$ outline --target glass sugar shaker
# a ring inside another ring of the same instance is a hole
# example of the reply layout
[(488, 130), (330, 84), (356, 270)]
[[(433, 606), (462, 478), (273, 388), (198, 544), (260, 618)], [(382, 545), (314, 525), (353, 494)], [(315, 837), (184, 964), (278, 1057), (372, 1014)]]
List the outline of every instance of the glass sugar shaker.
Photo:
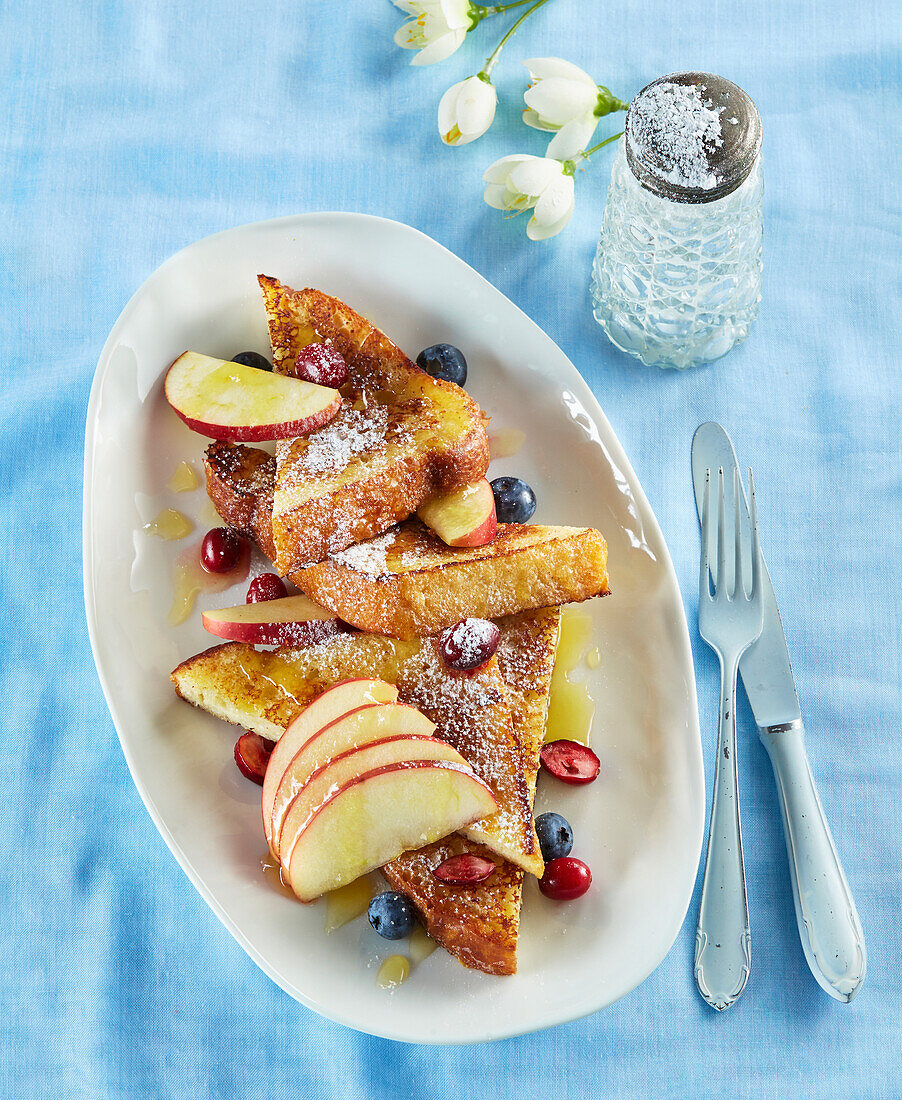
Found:
[(760, 117), (752, 99), (734, 83), (713, 74), (690, 72), (661, 77), (644, 88), (631, 103), (616, 154), (592, 278), (593, 315), (615, 345), (650, 365), (683, 369), (722, 356), (747, 336), (760, 302), (763, 181), (759, 154), (763, 132)]

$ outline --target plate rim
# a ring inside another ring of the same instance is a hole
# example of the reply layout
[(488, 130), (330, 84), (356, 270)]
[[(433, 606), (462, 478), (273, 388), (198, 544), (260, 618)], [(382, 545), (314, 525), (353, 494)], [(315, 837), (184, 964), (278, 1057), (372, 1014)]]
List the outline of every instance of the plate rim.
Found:
[[(703, 756), (691, 640), (682, 594), (669, 549), (655, 514), (628, 457), (592, 389), (566, 353), (527, 313), (467, 262), (423, 231), (394, 219), (351, 211), (311, 211), (241, 224), (206, 235), (178, 249), (154, 269), (128, 299), (105, 340), (96, 365), (86, 411), (82, 507), (82, 575), (86, 620), (94, 665), (130, 776), (154, 825), (188, 879), (218, 919), (258, 967), (289, 996), (322, 1017), (361, 1033), (414, 1045), (433, 1046), (461, 1046), (498, 1041), (560, 1026), (602, 1011), (642, 985), (669, 954), (684, 924), (694, 891), (705, 826), (705, 792)], [(686, 885), (679, 907), (683, 912), (665, 948), (638, 980), (591, 1009), (577, 1009), (550, 1022), (500, 1028), (484, 1038), (413, 1038), (389, 1028), (371, 1028), (323, 1007), (287, 981), (268, 962), (249, 941), (205, 883), (172, 834), (137, 772), (122, 732), (124, 726), (98, 655), (98, 624), (95, 614), (92, 539), (97, 416), (101, 390), (118, 338), (148, 286), (160, 278), (186, 254), (221, 237), (282, 229), (328, 219), (389, 224), (394, 230), (418, 236), (465, 267), (469, 274), (501, 295), (518, 316), (553, 343), (573, 372), (567, 383), (592, 418), (608, 433), (602, 445), (625, 475), (638, 505), (644, 508), (643, 523), (649, 522), (664, 551), (662, 564), (678, 601), (680, 636), (686, 658), (690, 757), (687, 763), (700, 794), (694, 843), (696, 871)], [(610, 454), (612, 442), (616, 453)]]

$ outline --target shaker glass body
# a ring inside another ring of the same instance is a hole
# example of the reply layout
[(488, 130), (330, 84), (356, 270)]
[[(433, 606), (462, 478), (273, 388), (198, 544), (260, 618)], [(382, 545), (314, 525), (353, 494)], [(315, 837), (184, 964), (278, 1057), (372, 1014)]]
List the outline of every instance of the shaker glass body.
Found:
[(742, 185), (720, 199), (702, 203), (672, 201), (649, 191), (638, 182), (628, 163), (622, 138), (617, 148), (592, 278), (593, 315), (615, 345), (652, 366), (683, 368), (719, 358), (746, 337), (758, 311), (761, 286), (762, 204), (763, 180), (759, 156)]

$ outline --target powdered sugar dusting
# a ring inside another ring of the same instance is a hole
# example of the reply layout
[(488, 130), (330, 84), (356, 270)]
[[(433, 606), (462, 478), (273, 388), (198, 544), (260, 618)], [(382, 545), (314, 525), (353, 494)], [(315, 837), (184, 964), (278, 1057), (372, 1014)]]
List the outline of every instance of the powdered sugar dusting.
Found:
[(386, 552), (395, 541), (396, 531), (391, 529), (373, 539), (353, 545), (330, 556), (331, 560), (376, 578), (386, 575), (388, 571)]
[(354, 456), (373, 453), (385, 445), (389, 419), (387, 406), (374, 405), (365, 410), (346, 409), (341, 412), (331, 423), (308, 437), (308, 443), (293, 472), (295, 476), (332, 474), (342, 471)]
[(714, 108), (710, 99), (706, 100), (697, 86), (663, 82), (653, 86), (636, 99), (631, 108), (627, 136), (632, 154), (639, 159), (652, 155), (662, 166), (661, 176), (673, 185), (704, 190), (712, 190), (719, 182), (709, 163), (709, 151), (723, 144), (720, 116), (723, 108)]

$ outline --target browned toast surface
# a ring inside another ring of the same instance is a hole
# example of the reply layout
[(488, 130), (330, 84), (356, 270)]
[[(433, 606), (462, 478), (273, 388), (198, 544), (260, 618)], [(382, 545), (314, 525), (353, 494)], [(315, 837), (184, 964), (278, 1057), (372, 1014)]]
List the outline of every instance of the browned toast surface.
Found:
[(325, 428), (279, 445), (271, 515), (276, 567), (283, 575), (378, 533), (412, 513), (431, 496), (463, 487), (484, 475), (490, 461), (485, 423), (477, 404), (459, 386), (429, 377), (378, 329), (342, 301), (313, 289), (293, 290), (267, 276), (259, 276), (267, 312), (275, 370), (291, 373), (300, 350), (313, 340), (331, 343), (344, 356), (350, 370), (339, 413)]
[(276, 741), (293, 718), (326, 687), (352, 677), (375, 677), (397, 684), (400, 700), (418, 708), (437, 724), (436, 734), (458, 750), (490, 788), (498, 801), (500, 812), (469, 827), (465, 834), (538, 876), (543, 866), (534, 829), (522, 747), (513, 726), (504, 683), (495, 659), (474, 674), (455, 674), (444, 668), (431, 639), (400, 641), (371, 635), (345, 634), (310, 647), (258, 650), (244, 643), (225, 643), (185, 660), (171, 675), (179, 696), (229, 722), (235, 723)]
[[(383, 873), (393, 887), (410, 899), (429, 935), (467, 966), (493, 975), (508, 975), (516, 972), (518, 938), (523, 871), (508, 861), (499, 861), (490, 850), (464, 837), (455, 835), (400, 857), (383, 867)], [(459, 888), (444, 886), (432, 874), (433, 869), (448, 857), (468, 853), (495, 859), (496, 869), (487, 881), (475, 887)]]
[(527, 610), (559, 605), (609, 593), (606, 542), (595, 529), (517, 524), (500, 524), (493, 542), (484, 547), (450, 548), (418, 521), (409, 520), (374, 539), (361, 543), (296, 573), (292, 578), (310, 597), (360, 629), (400, 637), (414, 637), (435, 634), (466, 617), (494, 618)]
[[(515, 973), (523, 872), (507, 861), (501, 861), (485, 884), (464, 889), (445, 886), (432, 875), (433, 868), (449, 857), (467, 852), (491, 857), (491, 853), (464, 837), (456, 836), (404, 855), (382, 868), (391, 885), (411, 899), (426, 929), (433, 938), (467, 965), (495, 975)], [(547, 714), (551, 680), (560, 626), (560, 608), (552, 608), (534, 612), (526, 612), (499, 620), (501, 635), (497, 656), (514, 722), (524, 750), (524, 763), (532, 806)]]
[(220, 516), (232, 527), (256, 543), (271, 562), (275, 557), (275, 549), (272, 539), (272, 497), (276, 465), (274, 457), (261, 449), (220, 441), (208, 445), (204, 458), (204, 465), (208, 495)]
[[(316, 565), (292, 573), (291, 579), (313, 599), (362, 630), (402, 637), (431, 635), (467, 617), (491, 618), (608, 594), (607, 546), (595, 529), (512, 524), (499, 526), (495, 539), (487, 547), (451, 548), (413, 518), (368, 541), (353, 546)], [(268, 455), (252, 448), (216, 443), (207, 449), (206, 466), (208, 493), (225, 521), (253, 537), (268, 556), (270, 484), (266, 480)], [(251, 504), (255, 493), (261, 498), (255, 506)]]

